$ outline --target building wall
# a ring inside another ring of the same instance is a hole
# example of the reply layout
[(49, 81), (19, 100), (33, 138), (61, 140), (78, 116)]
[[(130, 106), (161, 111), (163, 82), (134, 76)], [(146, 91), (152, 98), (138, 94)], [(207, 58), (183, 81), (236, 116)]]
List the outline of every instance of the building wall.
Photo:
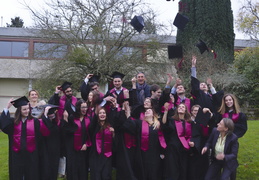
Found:
[[(27, 95), (29, 86), (29, 81), (25, 79), (20, 79), (4, 78), (0, 78), (0, 109), (1, 113), (4, 107), (5, 108), (9, 100), (12, 98), (16, 99), (17, 98), (21, 96)], [(13, 106), (10, 110), (11, 114), (12, 113), (16, 110), (15, 109)]]

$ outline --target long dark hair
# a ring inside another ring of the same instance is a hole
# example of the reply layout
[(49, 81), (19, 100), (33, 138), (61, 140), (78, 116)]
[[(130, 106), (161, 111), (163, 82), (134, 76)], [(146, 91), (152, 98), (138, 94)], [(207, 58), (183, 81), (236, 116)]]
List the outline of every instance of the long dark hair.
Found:
[(76, 112), (75, 110), (74, 117), (76, 118), (80, 118), (81, 112), (81, 104), (86, 103), (83, 99), (79, 99), (76, 103), (75, 106)]
[[(17, 126), (18, 125), (22, 118), (21, 110), (23, 106), (21, 106), (17, 108), (15, 112), (14, 118), (14, 122)], [(31, 114), (31, 109), (29, 105), (30, 112), (29, 110), (29, 114), (27, 118), (28, 119), (34, 119), (34, 118)]]
[(87, 99), (87, 106), (90, 107), (95, 107), (101, 103), (100, 93), (96, 91), (90, 91), (89, 94), (92, 93), (93, 97), (92, 98), (92, 102), (89, 102)]
[(179, 105), (183, 104), (184, 105), (186, 110), (184, 116), (184, 120), (188, 121), (186, 122), (191, 122), (192, 121), (191, 118), (191, 114), (190, 114), (186, 105), (187, 104), (181, 103), (180, 103), (175, 110), (175, 113), (173, 117), (172, 118), (178, 121), (180, 120), (178, 110)]
[[(106, 109), (104, 107), (100, 107), (102, 108), (98, 109), (97, 113), (97, 117), (98, 123), (101, 127), (100, 130), (100, 131), (107, 128), (110, 124), (108, 121), (108, 115)], [(106, 113), (106, 118), (103, 126), (101, 126), (99, 116), (99, 112), (102, 110), (104, 110)]]

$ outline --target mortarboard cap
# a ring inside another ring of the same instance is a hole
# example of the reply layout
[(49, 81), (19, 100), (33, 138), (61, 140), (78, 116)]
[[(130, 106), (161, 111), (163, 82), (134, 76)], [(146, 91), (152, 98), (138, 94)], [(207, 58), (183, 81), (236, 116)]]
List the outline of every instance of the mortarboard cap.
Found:
[(178, 29), (183, 30), (184, 30), (184, 29), (186, 25), (189, 21), (189, 18), (186, 16), (182, 15), (179, 13), (178, 12), (174, 20), (173, 25), (175, 25)]
[(205, 45), (205, 41), (204, 43), (201, 39), (199, 40), (200, 42), (195, 45), (199, 48), (201, 54), (203, 54), (206, 50), (209, 51), (209, 50), (206, 44)]
[(142, 16), (134, 16), (134, 17), (131, 21), (130, 23), (134, 28), (136, 30), (140, 33), (143, 29), (145, 25), (144, 24), (144, 20)]
[(65, 81), (67, 82), (64, 82), (61, 86), (61, 90), (64, 91), (68, 88), (71, 87), (72, 83)]
[(45, 108), (49, 106), (51, 107), (48, 112), (48, 115), (53, 114), (54, 114), (56, 110), (57, 110), (59, 106), (51, 104), (46, 104), (39, 107)]
[(14, 104), (12, 105), (16, 108), (23, 106), (28, 104), (29, 100), (28, 100), (25, 96), (21, 97), (13, 101), (10, 102)]
[(123, 78), (125, 75), (119, 72), (116, 71), (112, 73), (111, 77), (114, 78), (119, 78), (123, 79)]
[(168, 46), (168, 57), (169, 59), (178, 58), (182, 58), (183, 56), (183, 51), (182, 46), (176, 45), (172, 45)]
[(100, 78), (100, 75), (96, 75), (94, 74), (89, 80), (89, 82), (98, 82)]

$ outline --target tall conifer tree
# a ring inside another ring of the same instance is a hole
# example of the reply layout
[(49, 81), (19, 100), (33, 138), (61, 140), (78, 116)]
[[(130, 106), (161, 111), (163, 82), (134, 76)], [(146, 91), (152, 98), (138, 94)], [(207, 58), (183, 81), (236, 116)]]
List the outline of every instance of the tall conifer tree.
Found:
[[(179, 0), (179, 13), (188, 17), (189, 17), (189, 21), (184, 30), (185, 31), (178, 30), (176, 39), (177, 43), (182, 45), (187, 52), (193, 49), (195, 44), (199, 42), (199, 38), (206, 42), (207, 46), (217, 52), (217, 58), (225, 61), (226, 62), (232, 62), (234, 58), (234, 41), (235, 37), (233, 25), (233, 13), (231, 7), (231, 0)], [(212, 53), (208, 54), (213, 57)]]

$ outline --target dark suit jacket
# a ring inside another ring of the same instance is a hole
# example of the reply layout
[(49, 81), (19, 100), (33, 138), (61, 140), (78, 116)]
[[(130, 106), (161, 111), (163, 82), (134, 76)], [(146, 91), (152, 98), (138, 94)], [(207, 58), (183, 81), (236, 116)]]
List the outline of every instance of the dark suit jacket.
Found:
[[(238, 145), (238, 140), (237, 136), (233, 133), (228, 135), (227, 134), (224, 150), (225, 157), (224, 159), (224, 163), (226, 163), (226, 167), (231, 171), (235, 170), (238, 166), (237, 156), (239, 144)], [(212, 157), (215, 157), (215, 148), (217, 140), (219, 136), (220, 132), (215, 129), (217, 128), (214, 128), (208, 140), (205, 145), (205, 147), (213, 149), (212, 150)]]

